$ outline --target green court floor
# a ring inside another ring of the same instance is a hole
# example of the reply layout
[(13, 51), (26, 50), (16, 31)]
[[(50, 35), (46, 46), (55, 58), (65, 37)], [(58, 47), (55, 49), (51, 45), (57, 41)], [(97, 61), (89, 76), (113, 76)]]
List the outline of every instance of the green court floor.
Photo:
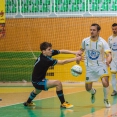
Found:
[[(72, 93), (65, 95), (66, 101), (67, 101), (73, 104), (75, 106), (71, 109), (61, 109), (60, 107), (60, 103), (57, 97), (45, 98), (46, 99), (37, 100), (33, 101), (37, 104), (36, 105), (35, 107), (24, 107), (22, 103), (12, 105), (8, 106), (0, 107), (0, 117), (81, 117), (85, 116), (89, 114), (91, 114), (90, 117), (96, 117), (98, 116), (94, 116), (94, 113), (97, 111), (101, 112), (100, 111), (101, 109), (105, 109), (105, 107), (103, 101), (103, 92), (102, 88), (97, 88), (96, 101), (93, 105), (90, 101), (90, 94), (85, 91), (78, 92), (74, 93)], [(117, 104), (117, 96), (113, 97), (109, 95), (109, 100), (113, 107), (114, 107), (114, 111), (112, 114), (117, 114), (117, 110), (116, 106), (115, 107), (112, 105), (115, 105)], [(116, 117), (117, 116), (113, 116), (106, 114), (108, 113), (103, 112), (103, 114), (100, 113), (100, 114), (101, 115), (97, 117)], [(17, 98), (17, 96), (13, 98)], [(111, 108), (111, 112), (112, 110), (113, 108)], [(107, 115), (104, 115), (105, 114)]]

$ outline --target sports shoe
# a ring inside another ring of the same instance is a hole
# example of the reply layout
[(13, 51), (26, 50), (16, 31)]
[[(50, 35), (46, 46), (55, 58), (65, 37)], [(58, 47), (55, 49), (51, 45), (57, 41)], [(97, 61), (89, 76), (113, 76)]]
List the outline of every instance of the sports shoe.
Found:
[(31, 102), (31, 103), (24, 102), (23, 105), (26, 106), (35, 106), (35, 103)]
[(117, 95), (117, 91), (113, 90), (113, 91), (111, 95), (112, 96), (113, 96)]
[(67, 103), (69, 102), (63, 102), (65, 103), (61, 104), (61, 108), (66, 108), (66, 109), (74, 107), (72, 106), (74, 105)]
[(94, 88), (95, 92), (94, 94), (91, 94), (91, 102), (94, 103), (95, 102), (95, 98), (96, 90)]
[(1, 101), (2, 101), (1, 97), (0, 100)]
[(111, 105), (110, 104), (108, 101), (108, 99), (104, 99), (104, 103), (106, 108), (110, 108)]

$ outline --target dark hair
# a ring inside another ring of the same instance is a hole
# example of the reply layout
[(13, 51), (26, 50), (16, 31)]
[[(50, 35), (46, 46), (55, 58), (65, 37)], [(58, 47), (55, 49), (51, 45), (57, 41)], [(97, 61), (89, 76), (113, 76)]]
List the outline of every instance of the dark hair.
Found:
[(90, 26), (97, 26), (97, 29), (98, 31), (102, 29), (101, 28), (98, 24), (94, 23)]
[(40, 48), (41, 52), (42, 50), (46, 50), (48, 47), (52, 47), (52, 44), (48, 42), (44, 42), (40, 44)]
[(112, 26), (112, 27), (117, 26), (117, 23), (113, 23)]

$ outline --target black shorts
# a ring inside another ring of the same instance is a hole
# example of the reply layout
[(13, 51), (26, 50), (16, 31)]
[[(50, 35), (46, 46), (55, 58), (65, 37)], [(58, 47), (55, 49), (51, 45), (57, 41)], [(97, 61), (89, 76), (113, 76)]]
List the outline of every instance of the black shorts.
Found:
[(43, 90), (47, 91), (48, 90), (47, 85), (47, 79), (43, 79), (43, 80), (38, 82), (34, 82), (32, 81), (33, 86), (37, 89), (39, 90)]

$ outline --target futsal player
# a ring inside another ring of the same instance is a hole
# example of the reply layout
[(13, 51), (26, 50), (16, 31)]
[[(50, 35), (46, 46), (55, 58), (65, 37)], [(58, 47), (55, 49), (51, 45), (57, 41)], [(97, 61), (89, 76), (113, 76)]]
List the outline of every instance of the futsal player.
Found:
[(92, 35), (88, 37), (84, 39), (83, 39), (82, 43), (82, 47), (81, 48), (77, 53), (78, 54), (83, 54), (84, 51), (85, 53), (85, 57), (86, 57), (85, 61), (86, 71), (86, 76), (85, 87), (88, 92), (91, 93), (91, 102), (94, 103), (95, 101), (96, 88), (95, 90), (93, 87), (93, 82), (97, 82), (100, 77), (103, 86), (104, 100), (105, 107), (107, 107), (107, 108), (111, 106), (108, 100), (109, 84), (109, 76), (107, 68), (107, 65), (108, 67), (110, 63), (112, 58), (111, 55), (111, 51), (107, 42), (101, 37), (99, 35), (101, 28), (98, 24), (95, 23), (90, 26), (90, 35)]
[(46, 79), (46, 73), (49, 67), (51, 66), (55, 66), (57, 64), (61, 64), (61, 65), (76, 61), (76, 60), (78, 61), (82, 60), (82, 57), (80, 56), (73, 58), (62, 60), (57, 60), (52, 58), (52, 56), (62, 53), (63, 54), (75, 54), (76, 56), (76, 53), (72, 51), (66, 50), (53, 50), (52, 48), (52, 44), (47, 42), (44, 42), (40, 44), (40, 49), (42, 53), (40, 55), (37, 59), (34, 65), (34, 68), (32, 74), (32, 83), (35, 89), (31, 92), (29, 97), (28, 99), (24, 104), (24, 106), (32, 106), (36, 105), (31, 101), (38, 95), (36, 94), (42, 93), (40, 92), (44, 90), (46, 91), (50, 88), (56, 87), (56, 93), (61, 103), (61, 107), (64, 108), (71, 108), (74, 106), (71, 104), (66, 101), (65, 102), (63, 91), (62, 83), (58, 80), (52, 80)]
[(112, 61), (110, 65), (111, 71), (111, 80), (113, 91), (111, 95), (112, 96), (113, 96), (117, 95), (117, 87), (116, 89), (117, 81), (116, 77), (117, 71), (117, 23), (113, 23), (112, 26), (112, 30), (113, 34), (108, 38), (108, 43), (111, 49), (112, 55)]

